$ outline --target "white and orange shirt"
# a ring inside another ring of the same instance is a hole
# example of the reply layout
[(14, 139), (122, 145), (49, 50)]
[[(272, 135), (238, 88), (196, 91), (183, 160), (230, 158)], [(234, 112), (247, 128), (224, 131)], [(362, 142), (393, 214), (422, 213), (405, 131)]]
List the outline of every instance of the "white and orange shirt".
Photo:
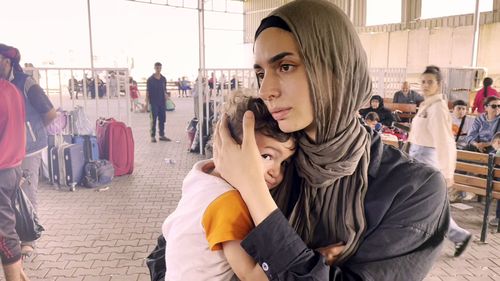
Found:
[(254, 226), (248, 210), (238, 191), (231, 187), (224, 179), (210, 174), (214, 167), (213, 160), (204, 160), (196, 163), (183, 181), (182, 196), (175, 211), (168, 216), (162, 227), (162, 232), (166, 240), (166, 280), (172, 281), (183, 280), (222, 280), (227, 281), (236, 278), (222, 251), (222, 242), (244, 239)]

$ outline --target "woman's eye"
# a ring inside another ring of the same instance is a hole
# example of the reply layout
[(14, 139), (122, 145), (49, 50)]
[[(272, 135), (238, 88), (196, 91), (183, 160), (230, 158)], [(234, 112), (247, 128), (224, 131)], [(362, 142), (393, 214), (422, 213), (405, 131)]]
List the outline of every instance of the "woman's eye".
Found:
[(289, 64), (282, 64), (284, 65), (280, 65), (280, 71), (285, 72), (291, 71), (292, 70), (294, 66)]
[(272, 159), (271, 155), (267, 154), (262, 154), (261, 157), (266, 160), (272, 160)]
[(264, 77), (264, 73), (262, 72), (256, 72), (256, 75), (259, 80), (262, 80)]

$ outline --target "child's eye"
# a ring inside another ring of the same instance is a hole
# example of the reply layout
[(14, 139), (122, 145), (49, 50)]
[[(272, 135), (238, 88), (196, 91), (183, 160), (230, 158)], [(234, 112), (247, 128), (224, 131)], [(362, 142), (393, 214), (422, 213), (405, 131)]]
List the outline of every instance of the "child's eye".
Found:
[(266, 160), (272, 160), (272, 156), (268, 154), (262, 154), (261, 157)]

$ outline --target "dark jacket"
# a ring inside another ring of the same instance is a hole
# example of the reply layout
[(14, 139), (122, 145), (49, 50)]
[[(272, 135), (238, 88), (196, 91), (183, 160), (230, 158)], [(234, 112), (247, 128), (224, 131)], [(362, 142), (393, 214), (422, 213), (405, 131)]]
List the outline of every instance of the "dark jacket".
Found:
[(424, 99), (423, 97), (413, 90), (409, 90), (409, 92), (407, 96), (405, 96), (402, 90), (395, 93), (393, 99), (393, 103), (411, 104), (415, 104), (419, 105)]
[(37, 111), (35, 107), (30, 101), (28, 97), (28, 93), (33, 87), (40, 92), (44, 92), (31, 76), (21, 72), (15, 72), (15, 77), (11, 82), (16, 85), (25, 102), (26, 120), (26, 155), (39, 151), (48, 145), (48, 138), (45, 126), (43, 122), (43, 115)]
[(370, 101), (375, 99), (379, 101), (379, 105), (377, 109), (373, 109), (371, 106), (367, 108), (361, 109), (359, 111), (360, 114), (363, 118), (364, 119), (369, 112), (376, 112), (378, 115), (382, 124), (386, 126), (392, 126), (394, 119), (392, 115), (390, 110), (384, 107), (384, 103), (383, 99), (379, 96), (375, 95), (374, 97), (373, 95)]
[(449, 223), (449, 212), (446, 194), (446, 184), (442, 175), (432, 167), (411, 160), (399, 151), (389, 146), (383, 145), (378, 134), (374, 134), (371, 149), (371, 157), (369, 169), (369, 186), (365, 200), (365, 209), (367, 228), (356, 253), (343, 264), (330, 267), (326, 266), (323, 256), (307, 247), (289, 224), (287, 220), (278, 209), (274, 212), (253, 230), (242, 243), (243, 248), (261, 265), (270, 280), (322, 280), (345, 281), (349, 280), (402, 281), (422, 280), (430, 270), (440, 251)]

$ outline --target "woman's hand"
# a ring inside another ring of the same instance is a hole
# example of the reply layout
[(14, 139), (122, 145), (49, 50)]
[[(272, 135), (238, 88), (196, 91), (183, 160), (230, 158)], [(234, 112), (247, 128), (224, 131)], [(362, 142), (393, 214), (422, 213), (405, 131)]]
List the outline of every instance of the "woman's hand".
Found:
[(242, 193), (247, 193), (246, 188), (254, 188), (252, 183), (259, 179), (264, 180), (263, 166), (260, 154), (255, 140), (254, 125), (254, 117), (252, 112), (248, 111), (244, 114), (242, 144), (238, 145), (229, 132), (227, 116), (225, 114), (218, 123), (214, 136), (214, 160), (216, 168), (223, 178)]
[(214, 136), (214, 146), (213, 151), (215, 167), (222, 177), (235, 188), (239, 190), (245, 202), (256, 225), (263, 221), (277, 207), (268, 190), (264, 177), (264, 170), (260, 154), (255, 139), (254, 124), (255, 122), (253, 112), (247, 111), (244, 116), (243, 121), (243, 129), (242, 144), (240, 145), (232, 138), (228, 128), (227, 120), (227, 116), (223, 115), (218, 124)]
[(345, 247), (344, 243), (340, 242), (341, 243), (334, 244), (316, 249), (319, 253), (325, 257), (327, 265), (332, 266), (338, 258), (340, 254), (341, 254)]

